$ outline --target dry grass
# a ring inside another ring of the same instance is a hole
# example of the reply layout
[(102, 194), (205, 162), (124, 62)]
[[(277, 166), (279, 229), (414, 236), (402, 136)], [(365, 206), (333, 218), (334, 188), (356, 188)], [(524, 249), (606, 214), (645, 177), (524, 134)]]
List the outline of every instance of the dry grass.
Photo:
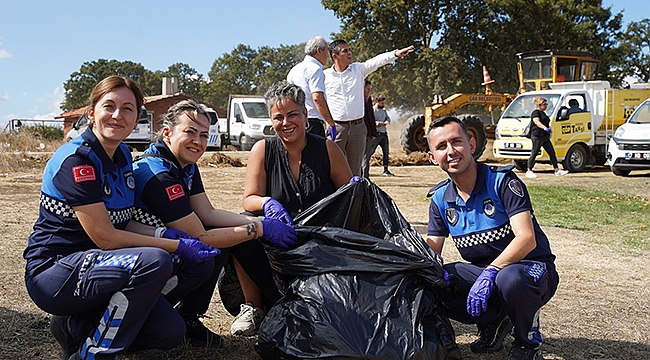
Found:
[[(647, 275), (650, 271), (649, 251), (627, 253), (613, 250), (606, 241), (595, 242), (589, 232), (553, 227), (542, 223), (557, 257), (557, 264), (561, 279), (557, 294), (541, 311), (542, 332), (545, 336), (544, 355), (546, 359), (644, 359), (650, 354), (650, 336), (647, 331), (650, 320), (650, 289)], [(21, 255), (38, 212), (38, 199), (41, 167), (17, 171), (13, 167), (5, 177), (0, 177), (0, 254), (1, 258), (0, 279), (2, 284), (0, 316), (0, 359), (29, 358), (56, 359), (60, 356), (58, 346), (48, 331), (48, 315), (37, 308), (28, 297), (23, 281), (24, 260)], [(426, 230), (428, 201), (424, 195), (429, 188), (446, 177), (437, 166), (390, 166), (396, 177), (381, 177), (382, 168), (374, 165), (370, 170), (371, 179), (392, 197), (406, 218), (423, 234)], [(224, 337), (225, 347), (217, 352), (182, 346), (167, 352), (149, 351), (129, 356), (120, 356), (119, 359), (259, 359), (254, 350), (255, 338), (237, 338), (229, 335), (229, 327), (233, 318), (224, 309), (215, 293), (205, 324)], [(650, 173), (640, 173), (626, 178), (616, 177), (604, 169), (594, 169), (581, 173), (555, 178), (549, 165), (537, 165), (538, 179), (524, 180), (527, 184), (555, 184), (572, 187), (578, 192), (584, 189), (600, 189), (650, 199)], [(207, 193), (215, 207), (240, 212), (245, 168), (226, 165), (209, 153), (203, 159), (201, 168)], [(479, 355), (469, 352), (469, 343), (475, 339), (475, 327), (454, 323), (458, 342), (465, 359), (505, 359), (507, 348), (491, 355)], [(446, 261), (458, 260), (458, 253), (449, 242), (442, 253)], [(228, 157), (245, 163), (246, 152), (225, 152)], [(617, 231), (598, 233), (599, 240), (618, 237)], [(404, 156), (396, 146), (397, 142), (392, 139), (391, 155)]]

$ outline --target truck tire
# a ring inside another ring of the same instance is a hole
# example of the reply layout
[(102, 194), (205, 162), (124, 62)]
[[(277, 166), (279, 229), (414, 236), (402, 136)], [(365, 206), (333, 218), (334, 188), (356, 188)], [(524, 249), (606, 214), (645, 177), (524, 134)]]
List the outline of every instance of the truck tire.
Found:
[(587, 162), (587, 153), (585, 149), (582, 145), (578, 144), (574, 144), (569, 150), (566, 155), (562, 163), (565, 170), (567, 170), (570, 172), (580, 172), (584, 170)]
[(464, 124), (471, 138), (476, 138), (476, 148), (472, 155), (475, 160), (478, 160), (482, 155), (485, 150), (487, 142), (487, 136), (485, 128), (480, 118), (474, 115), (468, 114), (464, 115), (459, 115), (457, 116)]
[(250, 138), (246, 135), (241, 135), (239, 139), (240, 149), (242, 151), (250, 151), (252, 147), (252, 142)]
[(623, 176), (625, 177), (629, 175), (631, 171), (632, 170), (623, 170), (612, 167), (611, 170), (614, 175), (619, 176)]
[(407, 154), (420, 151), (425, 152), (428, 150), (428, 146), (425, 135), (424, 122), (424, 114), (418, 114), (409, 118), (402, 127), (400, 135), (400, 142), (402, 147)]
[(520, 171), (527, 171), (527, 165), (528, 161), (526, 160), (513, 160), (513, 163), (516, 169)]

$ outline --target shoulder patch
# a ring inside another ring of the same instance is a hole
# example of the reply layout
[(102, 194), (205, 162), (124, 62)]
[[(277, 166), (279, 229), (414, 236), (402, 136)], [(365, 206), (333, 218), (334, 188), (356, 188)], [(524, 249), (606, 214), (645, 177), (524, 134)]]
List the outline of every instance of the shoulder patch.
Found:
[(171, 201), (185, 196), (183, 188), (181, 184), (175, 184), (171, 186), (170, 186), (165, 189), (169, 199)]
[(434, 187), (429, 190), (426, 195), (427, 198), (431, 198), (436, 191), (437, 190), (442, 187), (448, 184), (451, 180), (452, 179), (448, 178), (439, 183)]
[(517, 196), (523, 198), (524, 196), (524, 192), (523, 187), (519, 179), (517, 178), (515, 179), (511, 179), (508, 183), (508, 188)]
[(92, 181), (96, 180), (96, 177), (94, 169), (91, 165), (79, 165), (81, 166), (76, 166), (72, 168), (73, 175), (75, 183), (79, 183), (87, 181)]

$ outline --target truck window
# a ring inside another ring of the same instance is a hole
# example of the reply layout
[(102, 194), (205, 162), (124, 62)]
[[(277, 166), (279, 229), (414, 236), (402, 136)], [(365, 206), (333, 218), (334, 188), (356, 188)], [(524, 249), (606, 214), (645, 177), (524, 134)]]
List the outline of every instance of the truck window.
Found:
[(597, 76), (598, 66), (599, 64), (596, 62), (586, 61), (581, 64), (580, 80), (586, 81), (595, 80)]
[(253, 118), (270, 118), (269, 113), (265, 103), (263, 102), (246, 102), (242, 104), (246, 113), (248, 117)]
[(240, 121), (243, 122), (243, 118), (241, 109), (239, 105), (239, 104), (234, 103), (234, 114), (236, 121)]
[(650, 124), (650, 101), (646, 101), (639, 106), (628, 120), (627, 123), (644, 124)]
[[(518, 96), (506, 109), (501, 118), (518, 118), (529, 117), (535, 109), (535, 105), (533, 101), (537, 95)], [(546, 114), (550, 116), (553, 112), (555, 107), (559, 100), (559, 95), (552, 94), (554, 95), (546, 95), (545, 97), (548, 102), (548, 106), (546, 112)]]

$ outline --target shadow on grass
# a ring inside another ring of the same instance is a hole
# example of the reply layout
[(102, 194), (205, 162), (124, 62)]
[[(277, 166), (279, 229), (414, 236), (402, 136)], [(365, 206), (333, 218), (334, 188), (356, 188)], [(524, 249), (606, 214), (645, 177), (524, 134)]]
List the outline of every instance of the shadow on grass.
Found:
[[(642, 343), (626, 341), (603, 339), (575, 338), (571, 337), (557, 337), (549, 336), (544, 338), (544, 343), (542, 347), (543, 354), (546, 359), (564, 359), (568, 360), (581, 359), (646, 359), (650, 353), (650, 343)], [(503, 343), (503, 348), (497, 352), (490, 354), (476, 354), (471, 352), (469, 344), (477, 338), (475, 326), (460, 323), (452, 321), (464, 360), (501, 360), (506, 358), (513, 338), (507, 335)]]

